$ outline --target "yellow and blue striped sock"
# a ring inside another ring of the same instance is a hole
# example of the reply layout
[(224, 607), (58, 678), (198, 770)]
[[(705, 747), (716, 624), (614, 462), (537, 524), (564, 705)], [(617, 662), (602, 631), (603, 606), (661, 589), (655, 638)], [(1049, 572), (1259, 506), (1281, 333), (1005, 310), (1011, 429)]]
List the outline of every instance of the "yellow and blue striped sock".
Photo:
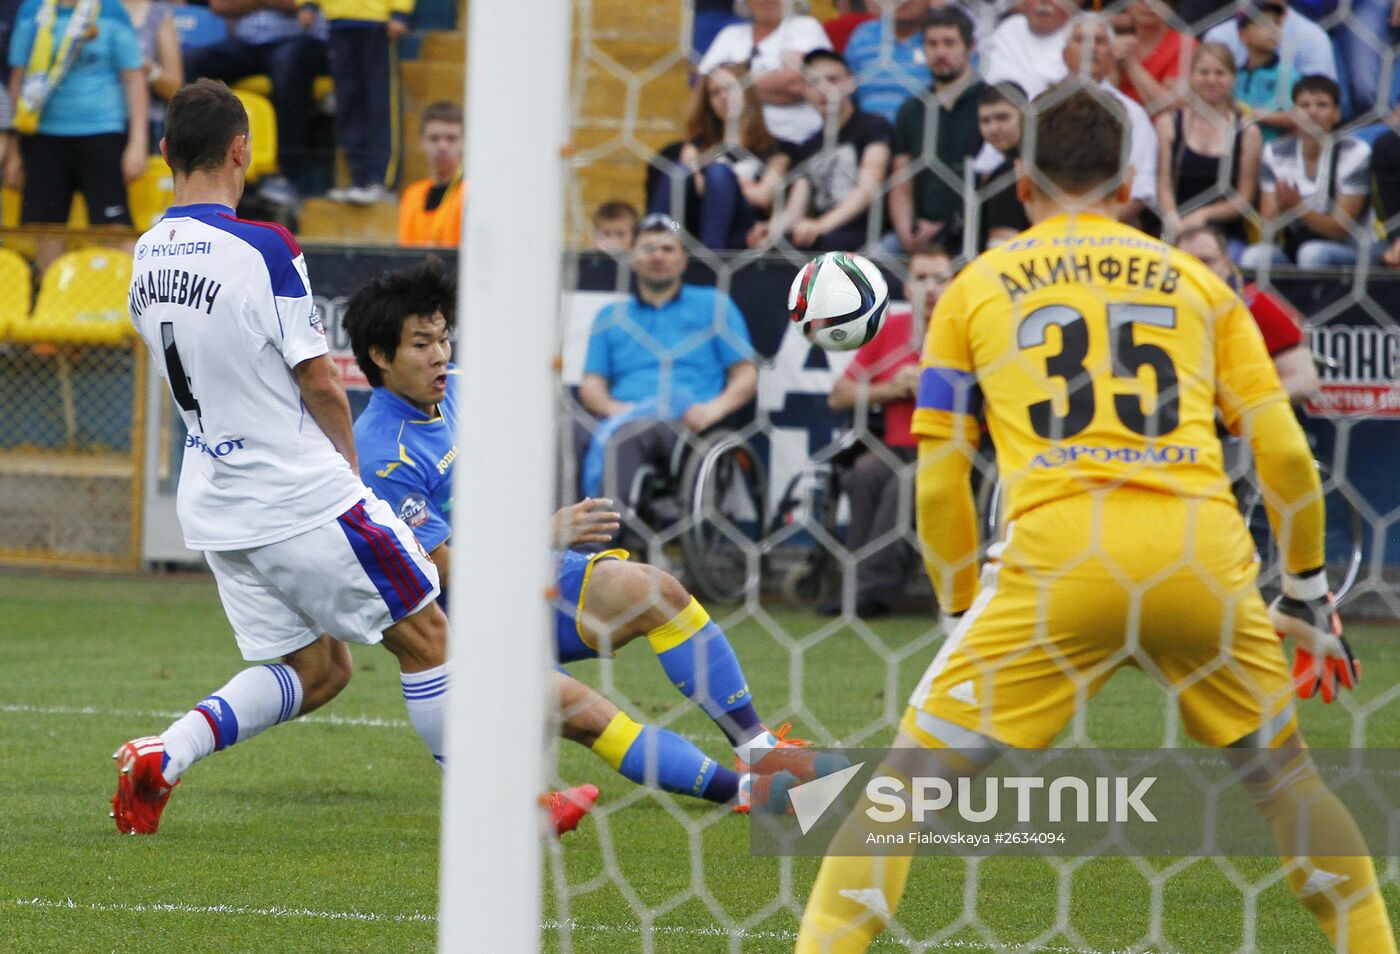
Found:
[(663, 669), (677, 689), (698, 705), (724, 732), (732, 746), (745, 743), (764, 730), (755, 710), (741, 666), (725, 634), (693, 597), (688, 605), (667, 622), (649, 632), (647, 638)]
[(633, 782), (724, 804), (731, 801), (737, 793), (739, 778), (736, 773), (722, 766), (685, 739), (670, 731), (638, 723), (619, 711), (592, 746), (593, 751), (622, 775)]

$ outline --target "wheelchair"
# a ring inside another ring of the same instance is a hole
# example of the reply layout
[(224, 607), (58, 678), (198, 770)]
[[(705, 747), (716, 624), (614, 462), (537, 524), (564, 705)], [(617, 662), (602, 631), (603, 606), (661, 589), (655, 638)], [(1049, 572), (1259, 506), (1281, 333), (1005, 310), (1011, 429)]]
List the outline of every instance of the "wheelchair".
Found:
[(650, 531), (646, 544), (649, 562), (659, 562), (668, 544), (678, 544), (682, 574), (688, 587), (707, 602), (741, 603), (749, 592), (757, 592), (766, 554), (763, 539), (767, 523), (767, 470), (760, 455), (741, 432), (720, 427), (689, 439), (678, 440), (667, 467), (645, 466), (638, 471), (629, 497), (637, 517)]
[[(813, 539), (813, 544), (804, 557), (786, 569), (780, 583), (780, 592), (787, 601), (796, 607), (810, 608), (838, 601), (841, 595), (845, 568), (836, 548), (844, 545), (840, 522), (843, 497), (848, 476), (867, 447), (856, 430), (846, 430), (823, 457), (809, 461), (789, 482), (775, 510), (774, 521), (775, 531), (787, 530), (790, 537), (803, 530)], [(905, 599), (932, 597), (932, 588), (922, 572), (915, 572), (905, 588)], [(979, 463), (973, 477), (985, 498), (987, 482), (981, 479), (983, 468)], [(872, 435), (882, 431), (882, 421), (873, 412), (870, 419)]]
[(853, 466), (863, 448), (854, 431), (847, 431), (837, 442), (837, 450), (828, 458), (810, 461), (790, 480), (775, 511), (775, 525), (782, 527), (803, 526), (815, 540), (813, 545), (805, 556), (786, 570), (780, 583), (780, 592), (790, 604), (804, 608), (812, 608), (838, 599), (842, 583), (842, 565), (831, 546), (840, 542), (839, 516), (843, 477)]

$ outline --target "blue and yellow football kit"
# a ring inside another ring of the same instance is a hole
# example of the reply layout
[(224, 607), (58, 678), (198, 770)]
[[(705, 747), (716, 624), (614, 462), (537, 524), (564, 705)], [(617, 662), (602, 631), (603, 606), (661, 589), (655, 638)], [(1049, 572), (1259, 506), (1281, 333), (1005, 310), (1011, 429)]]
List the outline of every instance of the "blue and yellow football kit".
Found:
[[(946, 612), (967, 611), (915, 690), (902, 728), (928, 745), (966, 737), (969, 731), (1007, 745), (1045, 747), (1120, 664), (1138, 665), (1176, 692), (1186, 730), (1206, 745), (1227, 745), (1260, 730), (1275, 739), (1293, 728), (1292, 688), (1285, 660), (1256, 587), (1257, 560), (1223, 467), (1215, 414), (1236, 434), (1248, 418), (1251, 427), (1297, 428), (1256, 326), (1236, 294), (1192, 257), (1105, 217), (1053, 217), (971, 263), (940, 298), (928, 329), (914, 432), (920, 436), (921, 535), (929, 569)], [(946, 519), (947, 476), (963, 476), (984, 422), (996, 449), (1005, 527), (978, 579), (970, 509)], [(1294, 572), (1321, 566), (1321, 508), (1315, 473), (1287, 477), (1287, 563)]]
[[(426, 552), (431, 553), (451, 536), (452, 466), (459, 453), (455, 439), (457, 415), (457, 370), (450, 366), (447, 392), (431, 416), (382, 386), (373, 390), (368, 405), (355, 422), (355, 437), (362, 479), (413, 531)], [(598, 651), (580, 623), (592, 566), (601, 559), (626, 559), (626, 550), (609, 550), (594, 555), (565, 551), (556, 555), (556, 584), (559, 594), (554, 603), (556, 651), (561, 662), (597, 657)]]
[[(431, 416), (382, 386), (373, 390), (369, 404), (354, 425), (362, 479), (399, 514), (429, 553), (445, 543), (451, 535), (452, 469), (459, 453), (455, 440), (457, 417), (457, 371), (449, 367), (448, 391)], [(725, 733), (736, 750), (776, 745), (756, 714), (742, 669), (724, 633), (694, 598), (671, 618), (647, 633), (647, 641), (674, 687), (701, 708)], [(735, 799), (740, 777), (702, 752), (690, 741), (670, 731), (636, 722), (620, 711), (590, 747), (622, 775), (634, 781), (721, 803)], [(599, 648), (585, 619), (590, 580), (601, 561), (628, 559), (624, 549), (585, 554), (568, 550), (556, 553), (556, 593), (553, 599), (556, 662), (561, 664), (599, 656)]]

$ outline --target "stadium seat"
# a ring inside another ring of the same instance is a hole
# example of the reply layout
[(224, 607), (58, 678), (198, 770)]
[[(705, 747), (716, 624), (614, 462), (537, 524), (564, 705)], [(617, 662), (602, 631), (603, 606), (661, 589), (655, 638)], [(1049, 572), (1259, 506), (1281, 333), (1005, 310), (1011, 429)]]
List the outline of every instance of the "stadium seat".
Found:
[(17, 228), (19, 224), (22, 197), (20, 190), (7, 187), (0, 188), (0, 226), (7, 228)]
[(243, 103), (248, 114), (252, 141), (252, 154), (246, 177), (249, 182), (255, 182), (264, 177), (277, 173), (277, 136), (275, 111), (269, 99), (264, 95), (237, 87), (235, 93)]
[(181, 4), (175, 7), (172, 14), (182, 49), (188, 50), (211, 45), (225, 40), (228, 35), (226, 20), (213, 13), (205, 6)]
[(0, 288), (6, 289), (6, 294), (0, 297), (0, 342), (7, 337), (12, 326), (29, 318), (32, 293), (32, 280), (28, 262), (17, 252), (7, 248), (0, 248)]
[(146, 171), (140, 178), (128, 186), (129, 205), (134, 226), (139, 232), (151, 227), (173, 203), (173, 176), (161, 155), (153, 155), (148, 158)]
[[(270, 99), (272, 92), (271, 78), (263, 73), (245, 77), (233, 83), (232, 88), (237, 91), (253, 92)], [(333, 81), (329, 75), (315, 77), (313, 88), (313, 101), (320, 103), (333, 93), (334, 89)]]
[(119, 345), (135, 337), (135, 330), (127, 314), (127, 295), (132, 273), (131, 257), (126, 251), (106, 248), (86, 248), (66, 253), (55, 260), (43, 277), (37, 302), (31, 316), (10, 326), (10, 339), (17, 343), (41, 343), (100, 345)]
[[(20, 216), (22, 200), (21, 190), (4, 187), (0, 192), (0, 226), (7, 228), (18, 228), (20, 224)], [(81, 193), (75, 193), (67, 224), (69, 228), (84, 229), (89, 226), (86, 203)]]

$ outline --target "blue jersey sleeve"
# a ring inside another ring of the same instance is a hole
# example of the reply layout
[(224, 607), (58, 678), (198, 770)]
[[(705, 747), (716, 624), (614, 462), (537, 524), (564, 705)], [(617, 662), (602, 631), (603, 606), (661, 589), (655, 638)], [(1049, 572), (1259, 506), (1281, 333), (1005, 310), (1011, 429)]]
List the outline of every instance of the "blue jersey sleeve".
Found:
[(612, 381), (612, 370), (611, 351), (608, 338), (614, 325), (614, 313), (615, 305), (610, 304), (600, 309), (592, 324), (586, 357), (583, 370), (584, 374), (598, 375), (609, 381)]
[(755, 360), (755, 354), (745, 318), (733, 300), (725, 294), (724, 298), (725, 312), (723, 333), (716, 338), (716, 347), (723, 366), (726, 370), (738, 362)]

